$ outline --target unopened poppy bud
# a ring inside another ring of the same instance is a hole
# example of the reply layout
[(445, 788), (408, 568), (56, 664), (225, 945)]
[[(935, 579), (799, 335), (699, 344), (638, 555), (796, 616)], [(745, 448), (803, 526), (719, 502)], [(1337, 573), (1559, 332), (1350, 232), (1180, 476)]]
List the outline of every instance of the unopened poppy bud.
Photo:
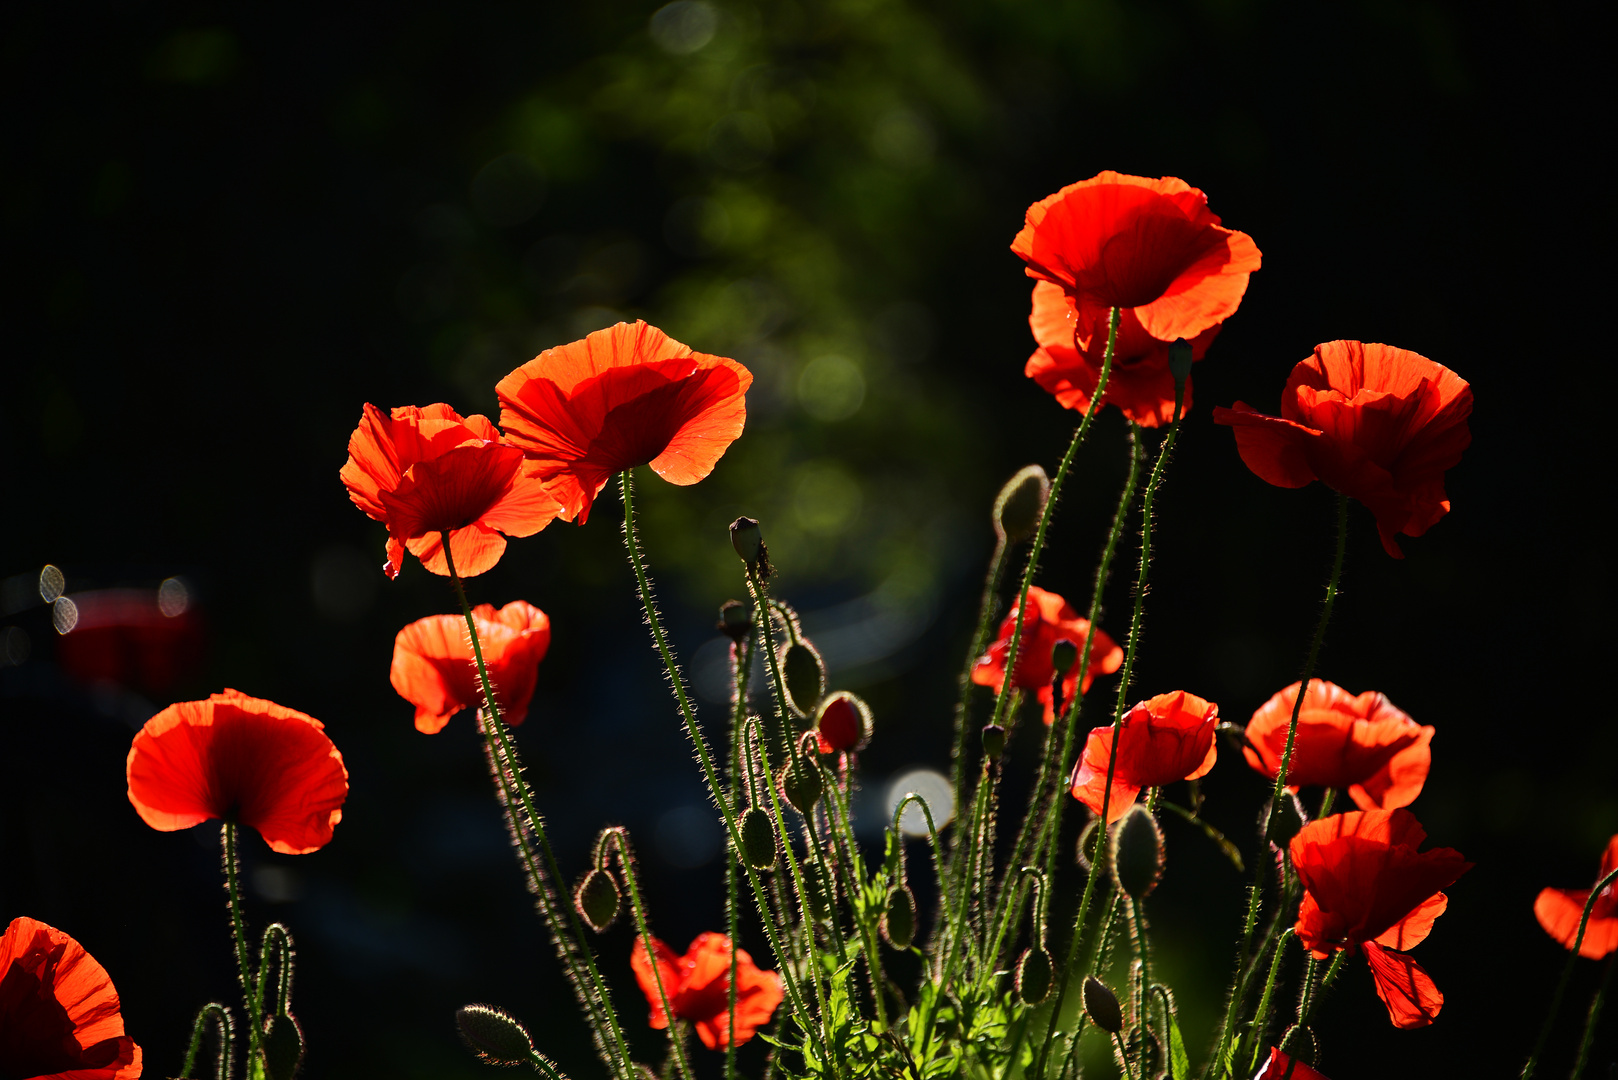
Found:
[(266, 1024), (265, 1035), (262, 1046), (264, 1071), (268, 1080), (291, 1080), (296, 1074), (304, 1052), (304, 1041), (299, 1024), (290, 1014), (280, 1013), (271, 1017)]
[(715, 628), (738, 644), (751, 633), (752, 627), (751, 612), (748, 606), (738, 600), (728, 600), (720, 607), (720, 620)]
[(1182, 337), (1170, 344), (1168, 352), (1170, 372), (1177, 383), (1183, 384), (1188, 378), (1191, 372), (1193, 360), (1193, 352), (1191, 344)]
[(1066, 675), (1076, 664), (1078, 657), (1078, 646), (1072, 641), (1066, 638), (1061, 638), (1054, 643), (1051, 650), (1051, 660), (1054, 671), (1059, 675)]
[(1137, 802), (1114, 828), (1112, 835), (1112, 867), (1114, 879), (1119, 889), (1138, 902), (1155, 888), (1161, 877), (1163, 866), (1163, 845), (1161, 833), (1150, 812)]
[(1045, 947), (1036, 945), (1025, 950), (1019, 960), (1015, 971), (1015, 987), (1018, 997), (1024, 1004), (1032, 1006), (1041, 1003), (1047, 996), (1052, 983), (1053, 973), (1052, 959)]
[(818, 651), (805, 640), (785, 642), (780, 650), (779, 656), (786, 693), (790, 705), (797, 714), (804, 717), (812, 716), (825, 691), (826, 675), (824, 664)]
[(1317, 1059), (1318, 1049), (1312, 1027), (1293, 1025), (1287, 1029), (1279, 1043), (1281, 1051), (1301, 1063), (1313, 1067)]
[(1034, 535), (1044, 511), (1050, 487), (1047, 475), (1041, 466), (1036, 464), (1025, 467), (1008, 480), (997, 496), (993, 510), (994, 524), (997, 532), (1007, 543), (1016, 543)]
[(817, 921), (828, 921), (832, 916), (830, 889), (817, 864), (808, 863), (802, 866), (802, 876), (805, 900), (811, 917)]
[(1280, 802), (1276, 806), (1273, 816), (1269, 813), (1269, 806), (1267, 802), (1263, 821), (1269, 823), (1268, 841), (1284, 851), (1290, 842), (1309, 821), (1308, 816), (1297, 796), (1290, 792), (1283, 792)]
[(754, 807), (748, 809), (742, 816), (739, 826), (742, 854), (748, 865), (759, 871), (773, 869), (778, 856), (778, 849), (775, 831), (769, 815), (761, 809)]
[(757, 520), (746, 517), (739, 517), (730, 526), (731, 542), (737, 554), (750, 569), (757, 569), (761, 577), (767, 578), (770, 573), (766, 544), (763, 542), (760, 524)]
[(1102, 982), (1094, 976), (1090, 976), (1084, 981), (1082, 994), (1085, 1010), (1095, 1027), (1114, 1035), (1123, 1029), (1123, 1019), (1119, 1003), (1114, 993)]
[(839, 691), (826, 697), (818, 708), (815, 725), (819, 751), (823, 754), (862, 749), (868, 742), (871, 730), (871, 713), (867, 704), (857, 696), (847, 691)]
[(1002, 726), (990, 723), (981, 729), (981, 738), (983, 750), (986, 758), (991, 762), (998, 762), (1003, 754), (1006, 741), (1006, 735), (1005, 730)]
[(457, 1025), (462, 1039), (483, 1062), (494, 1065), (513, 1066), (530, 1063), (534, 1052), (532, 1041), (526, 1028), (513, 1016), (500, 1008), (485, 1004), (470, 1004), (459, 1009), (456, 1015)]
[(599, 869), (591, 869), (576, 887), (574, 899), (577, 911), (591, 929), (598, 933), (605, 931), (615, 921), (620, 909), (620, 889), (611, 874)]
[(779, 777), (781, 794), (799, 813), (807, 816), (821, 797), (823, 786), (818, 766), (806, 761), (789, 763), (780, 770)]
[(893, 948), (901, 951), (909, 948), (914, 939), (917, 917), (915, 900), (907, 884), (901, 883), (889, 892), (879, 927), (882, 937)]

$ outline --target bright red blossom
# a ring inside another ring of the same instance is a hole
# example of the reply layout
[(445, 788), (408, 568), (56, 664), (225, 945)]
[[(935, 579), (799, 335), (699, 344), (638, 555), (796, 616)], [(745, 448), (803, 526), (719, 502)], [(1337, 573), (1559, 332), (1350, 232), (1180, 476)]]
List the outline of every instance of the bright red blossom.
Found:
[(1272, 1047), (1271, 1054), (1252, 1080), (1328, 1080), (1324, 1075), (1304, 1063), (1289, 1056), (1276, 1047)]
[[(728, 936), (707, 931), (696, 938), (683, 957), (676, 955), (664, 942), (654, 937), (652, 942), (662, 987), (676, 1018), (692, 1021), (699, 1038), (708, 1049), (721, 1049), (729, 1044), (729, 974), (732, 946)], [(736, 949), (737, 1001), (735, 1024), (736, 1045), (744, 1045), (771, 1017), (783, 996), (779, 974), (758, 969), (745, 950)], [(641, 939), (636, 937), (630, 964), (651, 1009), (650, 1026), (655, 1029), (666, 1029), (669, 1020), (662, 1007), (651, 962)]]
[(868, 742), (870, 720), (868, 710), (855, 696), (843, 690), (828, 696), (818, 709), (815, 729), (819, 753), (827, 754), (860, 749)]
[[(1418, 725), (1380, 693), (1369, 691), (1356, 696), (1325, 680), (1313, 679), (1300, 714), (1293, 753), (1288, 772), (1289, 790), (1312, 786), (1346, 789), (1358, 808), (1369, 810), (1408, 806), (1420, 793), (1430, 768), (1433, 727)], [(1275, 777), (1284, 754), (1288, 728), (1300, 685), (1296, 682), (1275, 695), (1255, 712), (1245, 731), (1249, 743), (1242, 750), (1249, 764), (1267, 777)]]
[(1444, 487), (1444, 472), (1458, 463), (1471, 438), (1467, 421), (1472, 409), (1471, 386), (1454, 372), (1414, 352), (1379, 344), (1337, 340), (1317, 346), (1312, 356), (1295, 366), (1282, 395), (1280, 417), (1264, 416), (1243, 402), (1213, 411), (1215, 423), (1233, 426), (1241, 459), (1263, 480), (1279, 487), (1300, 488), (1317, 479), (1364, 504), (1373, 511), (1385, 550), (1396, 559), (1403, 557), (1394, 535), (1420, 536), (1451, 509)]
[(211, 819), (233, 820), (257, 830), (273, 850), (286, 854), (308, 854), (330, 841), (348, 791), (348, 775), (341, 756), (318, 720), (283, 706), (229, 689), (204, 701), (175, 703), (152, 717), (136, 735), (127, 759), (128, 797), (143, 820), (155, 829), (174, 832)]
[(649, 463), (658, 476), (677, 485), (693, 485), (709, 474), (730, 444), (741, 434), (745, 421), (745, 394), (753, 379), (750, 371), (732, 359), (698, 353), (642, 321), (598, 330), (579, 341), (546, 351), (502, 379), (496, 388), (502, 406), (501, 425), (561, 502), (561, 517), (585, 523), (595, 497), (615, 474)]
[(0, 939), (0, 1077), (85, 1080), (133, 1080), (142, 1074), (142, 1050), (125, 1032), (117, 991), (104, 968), (71, 936), (35, 919), (20, 917), (11, 922)]
[(1218, 722), (1218, 705), (1182, 691), (1155, 696), (1135, 705), (1124, 718), (1110, 796), (1106, 784), (1115, 731), (1114, 725), (1091, 729), (1071, 780), (1071, 793), (1099, 816), (1105, 803), (1108, 824), (1121, 819), (1142, 789), (1202, 777), (1214, 766), (1217, 754), (1215, 735)]
[[(1537, 897), (1534, 907), (1535, 916), (1548, 934), (1570, 951), (1577, 937), (1579, 924), (1591, 890), (1545, 888)], [(1591, 909), (1579, 955), (1592, 959), (1600, 959), (1618, 951), (1618, 880), (1601, 891)], [(1604, 850), (1596, 880), (1599, 881), (1618, 867), (1618, 835), (1614, 835)]]
[[(466, 708), (477, 708), (484, 699), (464, 616), (442, 615), (419, 619), (402, 629), (396, 637), (389, 680), (399, 694), (416, 706), (415, 726), (429, 735), (440, 731), (452, 716)], [(497, 611), (487, 603), (472, 609), (481, 649), (504, 721), (514, 727), (524, 721), (536, 682), (538, 665), (547, 652), (551, 636), (548, 615), (524, 601), (513, 601)]]
[[(1031, 585), (1012, 683), (1012, 687), (1032, 691), (1043, 704), (1046, 724), (1054, 722), (1054, 695), (1051, 687), (1056, 673), (1050, 658), (1053, 645), (1065, 638), (1081, 649), (1090, 638), (1091, 625), (1060, 595)], [(1076, 689), (1086, 693), (1096, 677), (1117, 671), (1123, 660), (1123, 650), (1104, 632), (1097, 629), (1089, 646), (1089, 663), (1082, 689), (1078, 685), (1078, 662), (1063, 679), (1063, 701), (1071, 703)], [(972, 682), (999, 690), (1004, 681), (1006, 660), (1020, 609), (1014, 607), (1001, 623), (998, 638), (973, 667)]]
[(389, 416), (368, 403), (349, 443), (349, 460), (339, 473), (355, 505), (389, 529), (385, 570), (391, 578), (399, 575), (407, 547), (430, 572), (447, 577), (449, 570), (442, 546), (442, 533), (450, 533), (456, 573), (463, 577), (476, 576), (495, 566), (505, 549), (505, 535), (523, 537), (539, 532), (557, 516), (558, 503), (535, 478), (519, 449), (504, 443), (499, 430), (482, 415), (462, 417), (445, 404), (395, 408)]
[(1418, 851), (1427, 834), (1410, 811), (1398, 809), (1354, 811), (1310, 822), (1290, 841), (1290, 855), (1305, 891), (1295, 929), (1302, 944), (1321, 960), (1337, 950), (1363, 951), (1393, 1025), (1402, 1028), (1426, 1027), (1439, 1014), (1444, 998), (1426, 972), (1403, 951), (1423, 942), (1448, 904), (1443, 890), (1473, 866), (1454, 848)]

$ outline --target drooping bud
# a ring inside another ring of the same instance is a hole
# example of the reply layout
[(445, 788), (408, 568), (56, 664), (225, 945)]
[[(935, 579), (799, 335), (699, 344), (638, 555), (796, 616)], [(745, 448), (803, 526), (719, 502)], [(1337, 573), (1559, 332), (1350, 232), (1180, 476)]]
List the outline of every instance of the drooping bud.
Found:
[(1318, 1059), (1318, 1045), (1311, 1027), (1294, 1025), (1287, 1029), (1279, 1043), (1279, 1047), (1281, 1051), (1301, 1063), (1312, 1067)]
[(1082, 994), (1085, 1010), (1094, 1025), (1098, 1028), (1111, 1034), (1115, 1034), (1122, 1030), (1123, 1020), (1119, 1003), (1114, 993), (1102, 982), (1094, 976), (1090, 976), (1084, 981)]
[(749, 866), (761, 871), (770, 870), (775, 866), (779, 852), (775, 831), (769, 815), (761, 809), (753, 807), (745, 811), (739, 824), (742, 855)]
[(1034, 535), (1044, 511), (1050, 487), (1047, 475), (1041, 466), (1036, 464), (1025, 467), (1017, 473), (1003, 486), (994, 503), (993, 514), (995, 530), (1006, 543), (1016, 543)]
[(917, 922), (916, 903), (908, 885), (901, 882), (889, 892), (879, 927), (882, 936), (889, 946), (901, 951), (909, 948), (913, 941)]
[(1267, 802), (1261, 822), (1261, 826), (1268, 822), (1270, 842), (1285, 851), (1290, 841), (1309, 821), (1308, 816), (1297, 796), (1290, 792), (1283, 792), (1280, 802), (1276, 806), (1272, 817)]
[(771, 572), (766, 546), (762, 538), (760, 524), (757, 520), (746, 517), (739, 517), (730, 526), (731, 542), (736, 552), (749, 569), (756, 569), (761, 579), (767, 579)]
[(574, 897), (576, 909), (587, 925), (597, 933), (603, 932), (611, 926), (619, 913), (621, 902), (619, 887), (611, 874), (600, 869), (591, 869), (580, 882), (575, 891)]
[(981, 729), (981, 738), (983, 750), (986, 758), (991, 762), (998, 762), (1003, 755), (1006, 741), (1006, 735), (1005, 730), (1002, 726), (990, 723)]
[(1119, 889), (1138, 902), (1155, 888), (1162, 875), (1163, 863), (1163, 841), (1158, 825), (1146, 808), (1137, 802), (1111, 832), (1113, 878)]
[(1061, 638), (1053, 644), (1051, 652), (1051, 660), (1053, 668), (1057, 675), (1064, 676), (1074, 667), (1078, 659), (1078, 645), (1069, 639)]
[(304, 1053), (304, 1041), (300, 1027), (293, 1016), (281, 1013), (272, 1016), (267, 1022), (262, 1046), (264, 1069), (267, 1080), (291, 1080), (296, 1074)]
[(779, 771), (779, 781), (781, 794), (799, 813), (807, 816), (821, 797), (823, 785), (818, 766), (806, 759), (796, 762), (790, 762)]
[(528, 1031), (514, 1016), (500, 1008), (485, 1004), (470, 1004), (460, 1008), (455, 1016), (461, 1038), (483, 1062), (494, 1065), (513, 1066), (530, 1063), (534, 1050)]
[(1041, 1003), (1049, 993), (1053, 977), (1053, 965), (1049, 952), (1042, 946), (1036, 945), (1025, 950), (1019, 960), (1015, 971), (1015, 988), (1018, 996), (1024, 1004), (1032, 1006)]
[(838, 691), (826, 697), (818, 707), (815, 726), (820, 753), (824, 754), (863, 749), (870, 737), (872, 720), (869, 706), (857, 696), (847, 691)]
[(1075, 861), (1084, 871), (1089, 872), (1092, 866), (1092, 857), (1095, 847), (1099, 819), (1092, 816), (1081, 831), (1077, 844)]
[(1192, 346), (1182, 337), (1170, 344), (1168, 352), (1170, 372), (1177, 384), (1182, 384), (1188, 379), (1191, 372), (1193, 361), (1193, 353)]
[(720, 620), (715, 628), (738, 644), (752, 632), (751, 609), (745, 604), (736, 600), (728, 600), (720, 607)]
[(801, 717), (812, 717), (825, 691), (827, 677), (824, 664), (818, 651), (805, 639), (783, 642), (778, 655), (789, 705)]

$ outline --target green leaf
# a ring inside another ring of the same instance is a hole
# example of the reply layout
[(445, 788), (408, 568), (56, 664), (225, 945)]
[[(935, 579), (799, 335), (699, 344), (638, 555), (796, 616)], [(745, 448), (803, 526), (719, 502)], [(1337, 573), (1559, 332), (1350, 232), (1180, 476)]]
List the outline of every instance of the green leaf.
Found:
[(1173, 1009), (1168, 1009), (1168, 1035), (1170, 1058), (1169, 1080), (1189, 1080), (1191, 1075), (1189, 1059), (1182, 1034)]

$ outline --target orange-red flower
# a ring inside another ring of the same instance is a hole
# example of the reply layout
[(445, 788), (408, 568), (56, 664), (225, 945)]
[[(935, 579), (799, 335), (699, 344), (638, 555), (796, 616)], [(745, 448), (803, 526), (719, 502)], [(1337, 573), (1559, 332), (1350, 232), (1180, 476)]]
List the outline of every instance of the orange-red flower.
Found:
[[(1107, 341), (1106, 324), (1091, 325), (1088, 337), (1079, 338), (1077, 311), (1060, 287), (1048, 281), (1037, 281), (1033, 289), (1030, 323), (1038, 347), (1027, 362), (1024, 373), (1053, 395), (1062, 407), (1083, 412), (1088, 409), (1099, 379)], [(1117, 406), (1126, 417), (1144, 427), (1158, 427), (1172, 423), (1175, 398), (1175, 381), (1168, 364), (1170, 343), (1153, 337), (1145, 331), (1132, 308), (1121, 315), (1104, 403)], [(1201, 360), (1222, 326), (1216, 323), (1190, 340), (1193, 361)], [(1191, 384), (1187, 382), (1181, 414), (1191, 411)]]
[(1276, 1047), (1272, 1047), (1271, 1054), (1252, 1080), (1328, 1080), (1323, 1074), (1300, 1061), (1289, 1056)]
[[(1430, 770), (1433, 727), (1418, 725), (1379, 692), (1369, 691), (1355, 696), (1327, 680), (1313, 679), (1301, 710), (1288, 777), (1289, 790), (1310, 786), (1346, 789), (1357, 806), (1365, 810), (1408, 806), (1419, 794)], [(1299, 689), (1296, 682), (1271, 698), (1254, 713), (1245, 731), (1249, 745), (1242, 748), (1249, 765), (1274, 779), (1284, 754), (1288, 728)]]
[(1414, 352), (1379, 344), (1337, 340), (1317, 346), (1312, 356), (1296, 365), (1283, 391), (1280, 417), (1264, 416), (1241, 401), (1231, 409), (1215, 408), (1214, 422), (1234, 427), (1240, 457), (1257, 476), (1276, 486), (1298, 489), (1317, 479), (1366, 505), (1375, 515), (1381, 540), (1390, 556), (1403, 558), (1394, 535), (1420, 536), (1450, 510), (1443, 474), (1457, 463), (1471, 439), (1467, 420), (1473, 407), (1470, 385), (1450, 370)]
[[(654, 937), (652, 942), (663, 990), (677, 1019), (692, 1020), (699, 1038), (708, 1049), (724, 1048), (729, 1042), (729, 975), (732, 945), (725, 934), (706, 932), (696, 937), (683, 957), (675, 954), (664, 942)], [(747, 1042), (759, 1027), (767, 1023), (782, 999), (781, 979), (776, 972), (759, 970), (746, 950), (736, 949), (735, 953), (737, 972), (736, 1046)], [(650, 1007), (650, 1027), (664, 1030), (669, 1022), (661, 1003), (651, 962), (642, 941), (637, 936), (631, 956), (631, 966)]]
[[(458, 615), (438, 615), (417, 620), (401, 630), (396, 637), (389, 680), (399, 694), (416, 706), (415, 727), (428, 735), (440, 731), (452, 716), (468, 707), (478, 708), (484, 696), (464, 618)], [(513, 601), (496, 612), (492, 605), (484, 604), (472, 609), (482, 653), (499, 702), (502, 718), (513, 727), (524, 721), (536, 682), (537, 667), (549, 648), (551, 633), (548, 615), (524, 601)]]
[(1218, 705), (1183, 691), (1159, 695), (1134, 705), (1124, 718), (1109, 797), (1106, 783), (1116, 726), (1091, 729), (1071, 781), (1071, 793), (1099, 816), (1105, 799), (1108, 824), (1121, 819), (1142, 789), (1204, 776), (1216, 762), (1215, 734), (1218, 722)]
[(1028, 208), (1025, 226), (1012, 243), (1012, 250), (1025, 262), (1027, 275), (1059, 285), (1075, 305), (1081, 338), (1090, 339), (1113, 307), (1131, 310), (1145, 333), (1164, 342), (1195, 338), (1236, 312), (1252, 271), (1259, 269), (1262, 256), (1249, 235), (1221, 227), (1219, 217), (1208, 210), (1206, 194), (1175, 178), (1150, 179), (1107, 171), (1067, 187)]
[[(1573, 890), (1546, 888), (1537, 897), (1534, 907), (1536, 917), (1547, 933), (1570, 951), (1577, 937), (1579, 924), (1591, 891), (1587, 888)], [(1618, 950), (1618, 881), (1602, 890), (1591, 909), (1579, 955), (1592, 959), (1600, 959)], [(1597, 882), (1618, 867), (1618, 835), (1614, 835), (1605, 848), (1597, 877)]]
[(315, 851), (330, 841), (348, 791), (348, 775), (341, 756), (318, 720), (283, 706), (229, 689), (204, 701), (175, 703), (152, 717), (135, 737), (127, 759), (128, 797), (143, 820), (154, 829), (173, 832), (212, 819), (233, 820), (257, 830), (273, 850), (289, 855)]
[(868, 707), (848, 691), (838, 691), (827, 697), (818, 708), (815, 728), (819, 753), (829, 754), (864, 748), (870, 736), (870, 717)]
[(709, 474), (730, 444), (741, 434), (745, 421), (745, 394), (753, 379), (750, 371), (732, 359), (698, 353), (642, 321), (598, 330), (581, 340), (546, 351), (502, 379), (495, 388), (502, 406), (501, 422), (511, 443), (521, 448), (561, 502), (561, 517), (584, 523), (596, 495), (615, 474), (649, 463), (658, 476), (676, 485), (693, 485)]
[(368, 403), (349, 443), (349, 459), (339, 473), (355, 505), (389, 529), (385, 570), (393, 578), (401, 571), (407, 547), (432, 574), (449, 575), (441, 537), (448, 530), (457, 574), (467, 578), (484, 572), (496, 565), (506, 546), (504, 535), (523, 537), (539, 532), (557, 516), (558, 503), (535, 478), (521, 451), (503, 441), (499, 430), (482, 415), (462, 417), (446, 404), (394, 408), (390, 416)]
[[(1012, 683), (1012, 687), (1032, 691), (1044, 705), (1044, 721), (1050, 725), (1054, 720), (1052, 647), (1063, 638), (1082, 649), (1090, 638), (1091, 625), (1060, 595), (1031, 585)], [(999, 689), (1004, 680), (1006, 660), (1020, 609), (1015, 607), (1001, 622), (998, 638), (977, 661), (972, 672), (972, 682)], [(1087, 692), (1095, 677), (1116, 672), (1122, 663), (1123, 650), (1104, 632), (1097, 629), (1089, 646), (1090, 659), (1081, 693)], [(1063, 700), (1070, 703), (1078, 686), (1078, 662), (1063, 679)]]
[(1317, 820), (1303, 827), (1290, 843), (1291, 860), (1306, 890), (1300, 906), (1296, 929), (1300, 942), (1321, 960), (1337, 950), (1363, 951), (1391, 1021), (1399, 1028), (1425, 1027), (1439, 1014), (1444, 998), (1425, 971), (1403, 951), (1423, 942), (1448, 904), (1443, 890), (1473, 866), (1456, 849), (1444, 848), (1418, 852), (1427, 835), (1413, 814), (1403, 808), (1354, 811)]
[(87, 1080), (133, 1080), (142, 1074), (142, 1050), (125, 1032), (118, 994), (105, 969), (72, 936), (36, 920), (20, 916), (11, 922), (0, 939), (0, 1077)]

